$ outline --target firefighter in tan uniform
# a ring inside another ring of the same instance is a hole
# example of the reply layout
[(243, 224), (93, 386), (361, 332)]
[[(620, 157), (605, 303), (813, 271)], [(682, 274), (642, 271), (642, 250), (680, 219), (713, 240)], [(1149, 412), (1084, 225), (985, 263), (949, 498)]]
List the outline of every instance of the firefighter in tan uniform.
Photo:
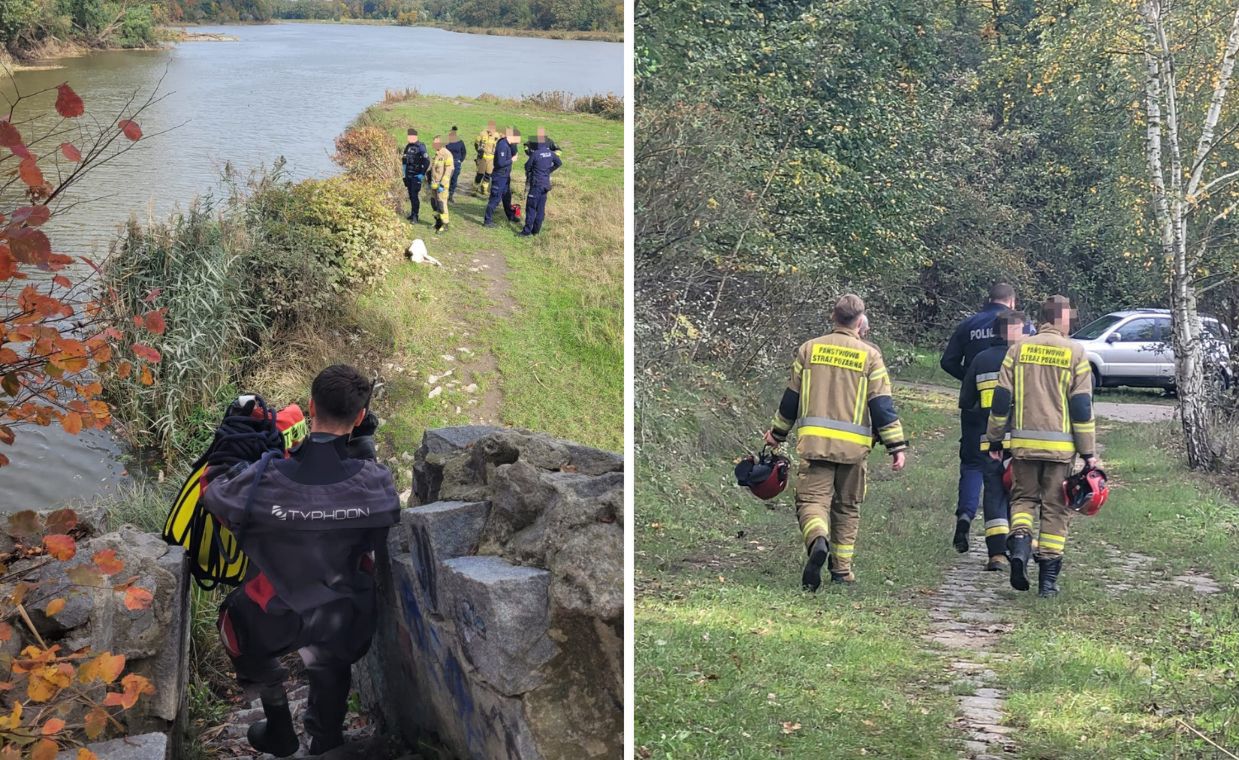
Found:
[(1005, 434), (1010, 430), (1009, 446), (1013, 455), (1010, 533), (1006, 542), (1010, 558), (1010, 583), (1017, 590), (1028, 590), (1027, 565), (1031, 556), (1034, 516), (1040, 506), (1040, 520), (1036, 558), (1039, 565), (1039, 596), (1055, 596), (1070, 516), (1062, 488), (1077, 453), (1088, 466), (1095, 466), (1095, 424), (1093, 416), (1091, 367), (1081, 345), (1067, 337), (1072, 317), (1070, 301), (1064, 296), (1052, 296), (1042, 306), (1040, 332), (1011, 347), (1002, 362), (991, 408), (987, 434), (992, 458), (1001, 460)]
[(440, 137), (436, 136), (433, 142), (434, 155), (431, 163), (428, 188), (431, 200), (431, 205), (435, 213), (435, 228), (436, 235), (447, 230), (450, 219), (448, 208), (448, 198), (450, 190), (450, 184), (454, 166), (454, 158), (444, 145)]
[(797, 452), (801, 460), (795, 495), (798, 519), (808, 555), (801, 585), (814, 592), (821, 584), (821, 570), (829, 557), (832, 582), (855, 582), (852, 566), (859, 519), (859, 506), (865, 497), (866, 459), (874, 444), (875, 433), (893, 457), (892, 470), (903, 469), (908, 444), (892, 401), (889, 377), (879, 350), (860, 339), (858, 332), (864, 312), (864, 303), (857, 295), (844, 295), (833, 309), (834, 331), (804, 343), (795, 355), (790, 382), (765, 440), (774, 447), (785, 441), (793, 425), (798, 425)]
[(494, 159), (495, 147), (501, 137), (495, 122), (492, 120), (487, 123), (487, 128), (478, 135), (474, 144), (476, 157), (475, 161), (476, 171), (474, 183), (474, 191), (477, 196), (488, 198), (490, 193), (490, 185)]

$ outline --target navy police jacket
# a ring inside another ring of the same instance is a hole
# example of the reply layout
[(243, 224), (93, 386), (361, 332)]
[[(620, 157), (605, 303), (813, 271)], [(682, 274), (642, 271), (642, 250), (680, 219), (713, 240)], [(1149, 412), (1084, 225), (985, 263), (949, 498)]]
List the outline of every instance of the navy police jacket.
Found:
[(530, 152), (525, 164), (525, 168), (529, 183), (530, 189), (546, 191), (551, 188), (551, 174), (561, 166), (562, 162), (558, 155), (552, 150), (548, 144), (544, 143), (537, 148)]
[(505, 137), (501, 137), (495, 146), (493, 164), (492, 178), (506, 178), (510, 176), (511, 169), (513, 162), (513, 155), (512, 146)]
[[(957, 380), (963, 380), (968, 367), (980, 352), (991, 346), (995, 338), (994, 323), (997, 315), (1006, 310), (1006, 305), (990, 301), (977, 313), (961, 322), (954, 331), (940, 360), (940, 367)], [(1025, 334), (1033, 334), (1031, 326), (1026, 325)]]
[[(291, 458), (239, 464), (211, 480), (202, 497), (204, 507), (235, 534), (250, 563), (247, 585), (259, 575), (266, 577), (259, 587), (270, 588), (281, 606), (303, 613), (339, 599), (352, 599), (374, 587), (366, 567), (371, 551), (384, 544), (389, 528), (399, 520), (400, 506), (390, 471), (375, 461), (349, 457), (349, 436), (333, 436), (315, 433), (295, 450)], [(261, 604), (265, 610), (272, 598)]]

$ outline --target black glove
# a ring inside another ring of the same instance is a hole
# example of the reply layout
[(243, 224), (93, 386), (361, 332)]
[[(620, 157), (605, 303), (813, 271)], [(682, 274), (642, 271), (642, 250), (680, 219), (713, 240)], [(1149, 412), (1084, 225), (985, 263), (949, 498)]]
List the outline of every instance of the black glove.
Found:
[(347, 453), (350, 458), (377, 460), (377, 451), (373, 436), (378, 426), (378, 419), (372, 411), (367, 410), (365, 417), (352, 431), (347, 447)]

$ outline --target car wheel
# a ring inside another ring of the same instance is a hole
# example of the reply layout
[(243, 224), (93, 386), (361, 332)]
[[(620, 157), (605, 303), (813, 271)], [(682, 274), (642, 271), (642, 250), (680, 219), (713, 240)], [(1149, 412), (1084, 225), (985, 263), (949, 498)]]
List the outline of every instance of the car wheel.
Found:
[(1101, 376), (1096, 365), (1094, 364), (1090, 364), (1092, 372), (1092, 388), (1095, 393), (1099, 388), (1103, 387)]

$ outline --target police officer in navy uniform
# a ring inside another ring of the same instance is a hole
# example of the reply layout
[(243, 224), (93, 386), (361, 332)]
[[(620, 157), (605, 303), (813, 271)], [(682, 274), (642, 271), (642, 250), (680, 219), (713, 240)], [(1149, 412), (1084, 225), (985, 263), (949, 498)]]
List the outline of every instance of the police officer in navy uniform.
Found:
[(995, 334), (990, 346), (978, 354), (969, 366), (962, 384), (958, 405), (961, 411), (962, 434), (960, 453), (961, 462), (982, 470), (984, 487), (982, 504), (984, 519), (984, 532), (988, 558), (985, 570), (990, 571), (1005, 570), (1008, 566), (1006, 543), (1010, 528), (1009, 499), (1003, 483), (1004, 461), (991, 459), (987, 434), (994, 393), (999, 383), (1000, 370), (1010, 346), (1020, 341), (1025, 330), (1025, 321), (1021, 313), (1011, 310), (1003, 310), (997, 314), (993, 325)]
[(428, 153), (424, 144), (418, 139), (418, 130), (411, 128), (407, 131), (408, 141), (402, 153), (401, 159), (403, 170), (403, 176), (410, 200), (411, 210), (408, 219), (416, 224), (419, 220), (420, 202), (420, 193), (424, 179), (430, 163)]
[(525, 166), (528, 184), (527, 191), (526, 221), (520, 236), (529, 236), (539, 234), (545, 213), (546, 198), (551, 188), (551, 174), (562, 166), (562, 161), (546, 140), (544, 128), (538, 128), (538, 146), (529, 153)]
[(514, 160), (514, 150), (519, 143), (520, 133), (518, 129), (508, 128), (504, 136), (496, 143), (489, 199), (485, 212), (483, 226), (494, 228), (493, 215), (501, 201), (509, 223), (516, 220), (512, 205), (511, 170)]
[[(1009, 283), (1001, 282), (993, 285), (989, 291), (989, 302), (977, 313), (961, 322), (954, 331), (940, 360), (941, 368), (957, 380), (963, 381), (968, 368), (981, 352), (992, 346), (996, 336), (994, 324), (1000, 313), (1014, 309), (1016, 300), (1014, 288)], [(980, 458), (971, 456), (973, 450), (978, 444), (974, 431), (976, 421), (966, 409), (961, 415), (961, 449), (960, 474), (953, 546), (961, 553), (967, 552), (969, 547), (968, 535), (972, 521), (979, 509), (984, 476), (984, 463)]]
[(452, 155), (455, 163), (449, 187), (449, 203), (454, 202), (454, 196), (457, 186), (459, 177), (467, 155), (466, 143), (458, 138), (458, 126), (452, 126), (448, 136), (448, 141), (445, 147)]

